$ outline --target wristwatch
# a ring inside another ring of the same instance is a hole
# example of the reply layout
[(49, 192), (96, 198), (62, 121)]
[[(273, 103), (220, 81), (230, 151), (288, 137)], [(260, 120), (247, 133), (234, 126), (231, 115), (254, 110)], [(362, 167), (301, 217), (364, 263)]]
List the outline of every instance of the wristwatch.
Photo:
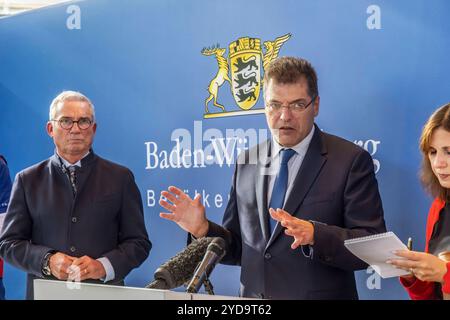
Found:
[(44, 257), (42, 265), (42, 274), (46, 276), (50, 276), (51, 274), (50, 263), (50, 259), (53, 254), (53, 252), (48, 252)]

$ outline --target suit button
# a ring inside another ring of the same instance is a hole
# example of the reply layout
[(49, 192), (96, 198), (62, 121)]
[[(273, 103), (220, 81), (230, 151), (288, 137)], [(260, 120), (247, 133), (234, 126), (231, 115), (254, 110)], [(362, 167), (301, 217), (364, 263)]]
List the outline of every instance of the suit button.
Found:
[(71, 246), (70, 249), (71, 252), (75, 252), (76, 250), (77, 249), (73, 246)]
[(272, 257), (270, 253), (266, 253), (264, 256), (266, 260), (267, 259), (268, 260), (272, 258), (270, 257)]
[(78, 217), (72, 217), (72, 222), (75, 223), (78, 221), (77, 218)]
[(332, 260), (333, 259), (329, 256), (325, 256), (325, 261), (327, 262), (331, 262)]

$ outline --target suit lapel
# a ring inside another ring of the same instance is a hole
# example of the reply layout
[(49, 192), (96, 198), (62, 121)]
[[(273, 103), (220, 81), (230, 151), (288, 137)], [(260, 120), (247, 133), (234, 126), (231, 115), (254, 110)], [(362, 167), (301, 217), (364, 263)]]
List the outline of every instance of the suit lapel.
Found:
[(270, 168), (270, 150), (271, 142), (269, 139), (266, 143), (261, 146), (261, 149), (255, 152), (260, 152), (261, 156), (256, 158), (260, 161), (256, 167), (257, 171), (255, 174), (256, 184), (255, 182), (256, 191), (255, 189), (256, 194), (258, 213), (261, 227), (264, 238), (264, 243), (268, 242), (270, 235), (268, 220), (268, 205), (267, 201), (268, 183), (268, 177), (267, 173)]
[(80, 168), (77, 168), (77, 196), (75, 197), (79, 197), (79, 196), (84, 189), (84, 188), (89, 177), (92, 172), (93, 167), (96, 161), (97, 157), (93, 152), (91, 148), (90, 152), (91, 151), (89, 155), (82, 159), (82, 163)]
[[(306, 195), (311, 188), (316, 178), (327, 160), (326, 153), (326, 146), (323, 140), (323, 135), (319, 128), (316, 125), (314, 134), (302, 164), (294, 181), (293, 187), (285, 203), (284, 210), (292, 215), (297, 216), (297, 211)], [(277, 224), (275, 229), (267, 245), (268, 248), (280, 234), (283, 228), (280, 224)]]

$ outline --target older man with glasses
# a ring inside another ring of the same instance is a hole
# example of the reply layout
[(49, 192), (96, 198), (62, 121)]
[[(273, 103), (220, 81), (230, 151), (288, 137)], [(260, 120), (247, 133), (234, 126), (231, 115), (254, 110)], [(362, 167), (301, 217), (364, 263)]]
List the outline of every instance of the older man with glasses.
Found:
[(51, 104), (46, 130), (56, 146), (54, 155), (48, 159), (18, 173), (13, 185), (11, 199), (5, 218), (3, 233), (0, 238), (0, 255), (7, 262), (28, 272), (27, 298), (33, 298), (33, 278), (43, 278), (65, 280), (74, 280), (123, 285), (125, 276), (134, 268), (138, 267), (147, 257), (151, 248), (144, 222), (142, 200), (133, 175), (129, 169), (104, 159), (94, 153), (92, 145), (97, 126), (93, 104), (87, 97), (78, 92), (66, 91), (58, 95)]
[(284, 56), (273, 61), (265, 71), (264, 80), (265, 87), (266, 119), (272, 134), (272, 138), (241, 154), (236, 165), (229, 201), (224, 214), (222, 226), (216, 224), (206, 218), (205, 210), (198, 195), (194, 200), (177, 188), (172, 186), (161, 194), (169, 201), (161, 200), (160, 204), (169, 212), (161, 213), (161, 217), (174, 221), (182, 228), (196, 237), (219, 236), (227, 240), (227, 248), (223, 263), (241, 266), (241, 296), (274, 299), (358, 299), (353, 271), (364, 268), (366, 264), (351, 254), (344, 246), (344, 240), (384, 232), (385, 228), (382, 205), (374, 172), (373, 162), (368, 152), (348, 141), (321, 131), (313, 121), (319, 112), (319, 97), (316, 72), (307, 60)]

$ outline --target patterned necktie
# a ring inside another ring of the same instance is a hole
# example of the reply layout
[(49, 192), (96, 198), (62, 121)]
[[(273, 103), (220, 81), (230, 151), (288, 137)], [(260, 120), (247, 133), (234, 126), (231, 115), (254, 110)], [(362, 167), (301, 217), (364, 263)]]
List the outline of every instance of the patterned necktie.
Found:
[[(291, 149), (282, 149), (281, 152), (281, 160), (280, 169), (276, 177), (273, 189), (270, 203), (269, 208), (273, 208), (275, 210), (279, 208), (282, 209), (283, 207), (285, 197), (287, 189), (288, 183), (288, 163), (290, 159), (296, 152), (295, 150)], [(275, 228), (277, 221), (273, 219), (269, 216), (271, 235)]]
[(75, 197), (77, 192), (76, 181), (76, 168), (75, 166), (71, 166), (67, 169), (69, 169), (69, 176), (72, 187), (73, 195)]

